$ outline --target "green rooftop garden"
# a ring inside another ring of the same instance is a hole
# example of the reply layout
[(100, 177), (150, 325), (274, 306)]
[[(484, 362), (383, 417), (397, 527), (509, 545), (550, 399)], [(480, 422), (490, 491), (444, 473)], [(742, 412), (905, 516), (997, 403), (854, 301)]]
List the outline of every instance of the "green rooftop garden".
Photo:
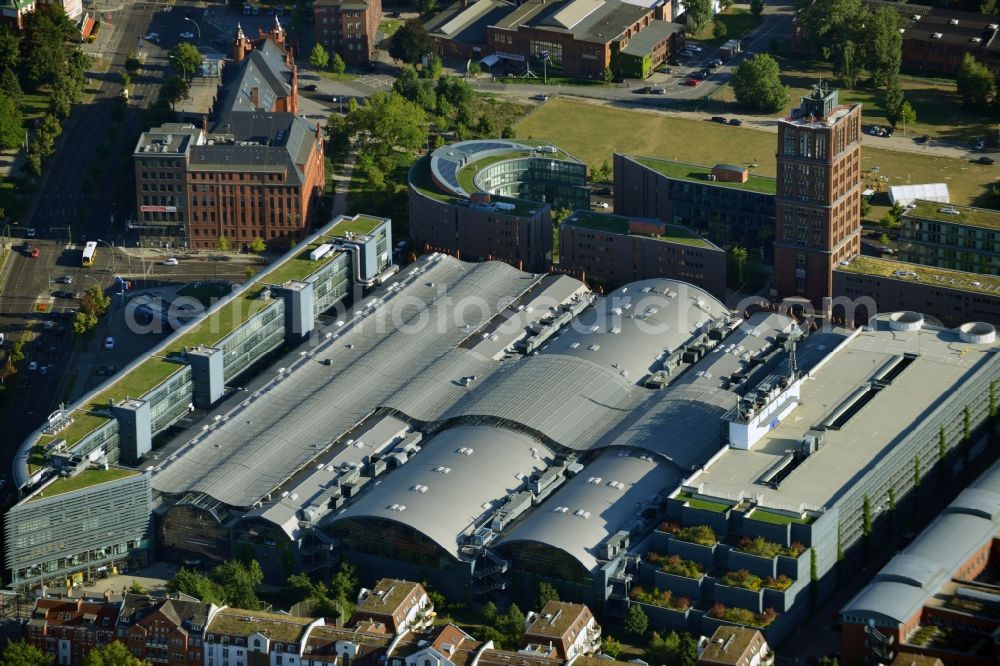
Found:
[(679, 500), (685, 501), (689, 507), (693, 508), (722, 513), (731, 509), (732, 505), (726, 503), (697, 499), (690, 493), (683, 491), (676, 496)]
[(452, 201), (456, 200), (454, 197), (439, 190), (431, 178), (430, 163), (430, 157), (424, 156), (415, 161), (409, 173), (409, 181), (418, 191), (427, 196), (442, 202)]
[(641, 157), (635, 157), (635, 161), (656, 171), (666, 176), (715, 186), (741, 189), (768, 194), (776, 194), (776, 179), (751, 174), (747, 182), (739, 183), (720, 181), (709, 181), (707, 177), (712, 171), (711, 167), (688, 164), (666, 160)]
[[(305, 246), (293, 257), (258, 276), (260, 284), (281, 285), (290, 280), (301, 281), (334, 259), (341, 252), (335, 251), (321, 259), (314, 261), (309, 258), (310, 252), (328, 241), (321, 238)], [(342, 233), (353, 229), (340, 226), (346, 223), (346, 221), (334, 227), (336, 232)], [(367, 224), (358, 223), (359, 228)], [(248, 291), (256, 291), (252, 289)]]
[[(904, 213), (904, 217), (910, 217), (937, 221), (954, 224), (961, 224), (993, 229), (1000, 229), (1000, 211), (941, 203), (937, 202), (918, 201), (916, 206)], [(957, 211), (959, 214), (942, 212), (943, 210)]]
[[(355, 219), (346, 218), (336, 223), (331, 232), (334, 236), (349, 233), (357, 235), (365, 235), (371, 233), (380, 225), (384, 222), (384, 219), (371, 216), (363, 215), (358, 214)], [(308, 260), (308, 254), (305, 259)]]
[(683, 541), (709, 547), (713, 546), (719, 541), (711, 527), (706, 525), (700, 525), (684, 527), (672, 522), (665, 522), (660, 525), (659, 530), (672, 535), (676, 538)]
[(748, 517), (761, 522), (772, 524), (782, 525), (792, 523), (808, 525), (814, 522), (814, 518), (810, 516), (803, 518), (797, 518), (785, 515), (770, 512), (759, 509), (755, 509)]
[[(608, 214), (584, 210), (577, 210), (563, 223), (585, 228), (625, 235), (629, 235), (629, 218), (613, 214)], [(663, 228), (664, 234), (631, 234), (638, 236), (699, 247), (708, 248), (714, 247), (711, 243), (682, 226), (665, 224)]]
[(646, 554), (646, 558), (649, 563), (659, 567), (661, 571), (670, 574), (695, 579), (700, 579), (704, 572), (704, 568), (701, 563), (691, 560), (686, 560), (677, 555), (665, 556), (655, 551), (651, 551)]
[(944, 287), (951, 287), (967, 291), (995, 294), (1000, 287), (1000, 277), (993, 275), (970, 273), (866, 256), (856, 256), (846, 264), (841, 264), (835, 270), (886, 277), (908, 281), (912, 281)]
[(72, 477), (61, 477), (39, 490), (29, 501), (34, 501), (67, 493), (132, 476), (139, 475), (139, 471), (116, 468), (110, 468), (106, 470), (100, 469), (88, 469)]
[(778, 543), (769, 541), (760, 536), (752, 537), (742, 537), (736, 546), (736, 550), (756, 556), (768, 558), (773, 558), (779, 555), (795, 558), (798, 558), (806, 549), (804, 545), (797, 541), (792, 543), (789, 547), (785, 547)]
[(635, 586), (629, 592), (630, 599), (637, 602), (664, 608), (668, 608), (680, 611), (686, 611), (690, 606), (690, 600), (685, 596), (676, 597), (668, 590), (661, 591), (657, 588), (649, 591), (640, 586)]

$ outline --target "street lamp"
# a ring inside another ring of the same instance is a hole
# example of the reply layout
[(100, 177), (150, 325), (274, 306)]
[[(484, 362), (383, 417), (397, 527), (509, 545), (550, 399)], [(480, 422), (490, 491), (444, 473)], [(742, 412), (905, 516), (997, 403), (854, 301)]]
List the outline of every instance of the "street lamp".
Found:
[(175, 54), (171, 54), (170, 57), (171, 59), (179, 64), (182, 70), (182, 72), (185, 81), (188, 81), (186, 68), (183, 61), (179, 57), (179, 56)]
[(190, 22), (194, 25), (196, 29), (197, 39), (197, 43), (201, 44), (200, 43), (200, 28), (197, 22), (189, 16), (185, 16), (183, 20)]
[(547, 85), (547, 64), (550, 59), (550, 52), (546, 50), (540, 53), (540, 58), (542, 59), (543, 69), (543, 84)]

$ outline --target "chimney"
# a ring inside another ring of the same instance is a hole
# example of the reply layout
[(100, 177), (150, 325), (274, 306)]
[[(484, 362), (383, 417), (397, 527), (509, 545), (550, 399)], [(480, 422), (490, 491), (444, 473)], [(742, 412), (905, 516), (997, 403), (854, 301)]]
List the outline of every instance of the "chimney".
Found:
[(255, 109), (259, 108), (259, 90), (257, 86), (250, 88), (250, 101), (253, 108)]

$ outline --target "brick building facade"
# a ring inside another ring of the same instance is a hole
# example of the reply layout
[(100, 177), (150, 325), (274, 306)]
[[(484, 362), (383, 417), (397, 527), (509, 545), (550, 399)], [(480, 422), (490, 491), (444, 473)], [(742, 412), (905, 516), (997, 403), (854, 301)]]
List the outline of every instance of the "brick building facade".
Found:
[(337, 52), (347, 64), (353, 65), (364, 63), (374, 59), (376, 52), (376, 38), (382, 14), (381, 0), (315, 0), (314, 11), (315, 39), (331, 53)]

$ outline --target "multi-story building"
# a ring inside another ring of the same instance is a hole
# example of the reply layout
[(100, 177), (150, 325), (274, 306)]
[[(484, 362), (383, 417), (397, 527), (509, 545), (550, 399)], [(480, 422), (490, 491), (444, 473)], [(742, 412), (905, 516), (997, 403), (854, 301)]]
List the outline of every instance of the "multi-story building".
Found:
[(443, 147), (414, 163), (408, 177), (411, 237), (423, 251), (441, 251), (470, 260), (498, 259), (530, 271), (545, 272), (552, 264), (552, 241), (551, 210), (559, 208), (589, 208), (589, 193), (586, 182), (586, 165), (550, 145), (540, 142), (500, 140), (464, 141)]
[(361, 591), (351, 623), (367, 622), (379, 624), (384, 627), (386, 632), (393, 634), (422, 631), (432, 624), (433, 614), (433, 605), (422, 585), (409, 581), (393, 579), (381, 579), (373, 589)]
[(224, 608), (212, 615), (204, 631), (204, 663), (218, 666), (226, 664), (280, 664), (284, 666), (301, 666), (309, 633), (312, 628), (324, 625), (324, 620), (267, 612)]
[(840, 105), (837, 91), (817, 85), (809, 96), (802, 98), (800, 107), (778, 124), (777, 179), (775, 211), (774, 289), (779, 297), (804, 297), (820, 308), (825, 298), (833, 296), (832, 273), (835, 265), (860, 253), (861, 137), (861, 104)]
[(16, 32), (20, 32), (24, 28), (27, 15), (35, 10), (36, 0), (2, 0), (0, 3), (0, 19), (4, 24), (12, 29)]
[(38, 0), (38, 5), (53, 5), (61, 7), (66, 14), (68, 18), (75, 21), (83, 14), (83, 4), (82, 0)]
[(277, 16), (272, 28), (268, 33), (261, 29), (255, 43), (246, 36), (239, 23), (233, 39), (232, 50), (233, 65), (224, 69), (223, 87), (213, 111), (216, 115), (235, 111), (298, 112), (298, 88), (297, 69), (292, 48), (286, 44), (286, 33)]
[(376, 39), (382, 14), (382, 0), (317, 0), (314, 4), (315, 39), (329, 51), (338, 53), (347, 64), (354, 65), (364, 63), (374, 59), (377, 47)]
[(772, 178), (752, 175), (746, 167), (723, 165), (708, 167), (652, 158), (634, 157), (616, 153), (614, 157), (614, 200), (616, 213), (628, 216), (648, 217), (689, 228), (718, 246), (730, 248), (736, 245), (761, 253), (762, 258), (771, 258), (773, 250), (776, 181)]
[[(996, 546), (1000, 531), (1000, 463), (996, 463), (972, 483), (909, 545), (899, 553), (841, 610), (844, 664), (912, 663), (925, 664), (927, 659), (965, 666), (984, 666), (997, 662), (1000, 650), (994, 638), (1000, 629), (1000, 619), (996, 611), (1000, 598), (997, 593)], [(954, 469), (960, 464), (955, 456), (944, 460), (942, 464)]]
[(41, 597), (36, 600), (33, 611), (24, 628), (24, 637), (27, 642), (52, 656), (58, 666), (70, 666), (82, 663), (93, 648), (105, 645), (115, 640), (119, 609), (117, 605), (108, 602), (108, 598), (96, 599), (51, 597)]
[[(550, 69), (571, 76), (585, 78), (603, 78), (606, 70), (617, 67), (619, 58), (624, 56), (629, 71), (644, 71), (660, 64), (674, 48), (679, 48), (683, 39), (681, 32), (665, 21), (664, 7), (635, 4), (618, 0), (560, 0), (553, 4), (544, 0), (529, 0), (519, 4), (505, 16), (486, 28), (486, 53), (508, 60), (525, 63), (532, 70)], [(649, 35), (639, 37), (649, 30)]]
[(766, 640), (759, 630), (751, 628), (735, 626), (719, 626), (705, 644), (700, 646), (697, 662), (697, 666), (768, 666), (773, 663), (774, 659)]
[(160, 598), (137, 594), (126, 594), (119, 607), (116, 637), (135, 658), (158, 664), (169, 664), (173, 666), (202, 666), (206, 663), (202, 640), (204, 631), (210, 616), (218, 610), (214, 605), (202, 603), (196, 599)]
[(612, 288), (638, 280), (663, 277), (691, 283), (720, 298), (724, 298), (726, 286), (726, 255), (724, 251), (685, 228), (648, 218), (636, 218), (578, 210), (563, 220), (559, 228), (559, 269)]
[(957, 271), (995, 275), (1000, 274), (1000, 212), (992, 210), (918, 200), (912, 208), (908, 208), (900, 218), (898, 258), (902, 261)]
[(522, 652), (533, 653), (543, 652), (548, 656), (555, 656), (564, 661), (570, 661), (579, 656), (592, 654), (599, 651), (601, 643), (601, 628), (588, 607), (585, 605), (559, 601), (550, 601), (537, 613), (530, 613), (526, 619), (526, 628), (521, 642)]

